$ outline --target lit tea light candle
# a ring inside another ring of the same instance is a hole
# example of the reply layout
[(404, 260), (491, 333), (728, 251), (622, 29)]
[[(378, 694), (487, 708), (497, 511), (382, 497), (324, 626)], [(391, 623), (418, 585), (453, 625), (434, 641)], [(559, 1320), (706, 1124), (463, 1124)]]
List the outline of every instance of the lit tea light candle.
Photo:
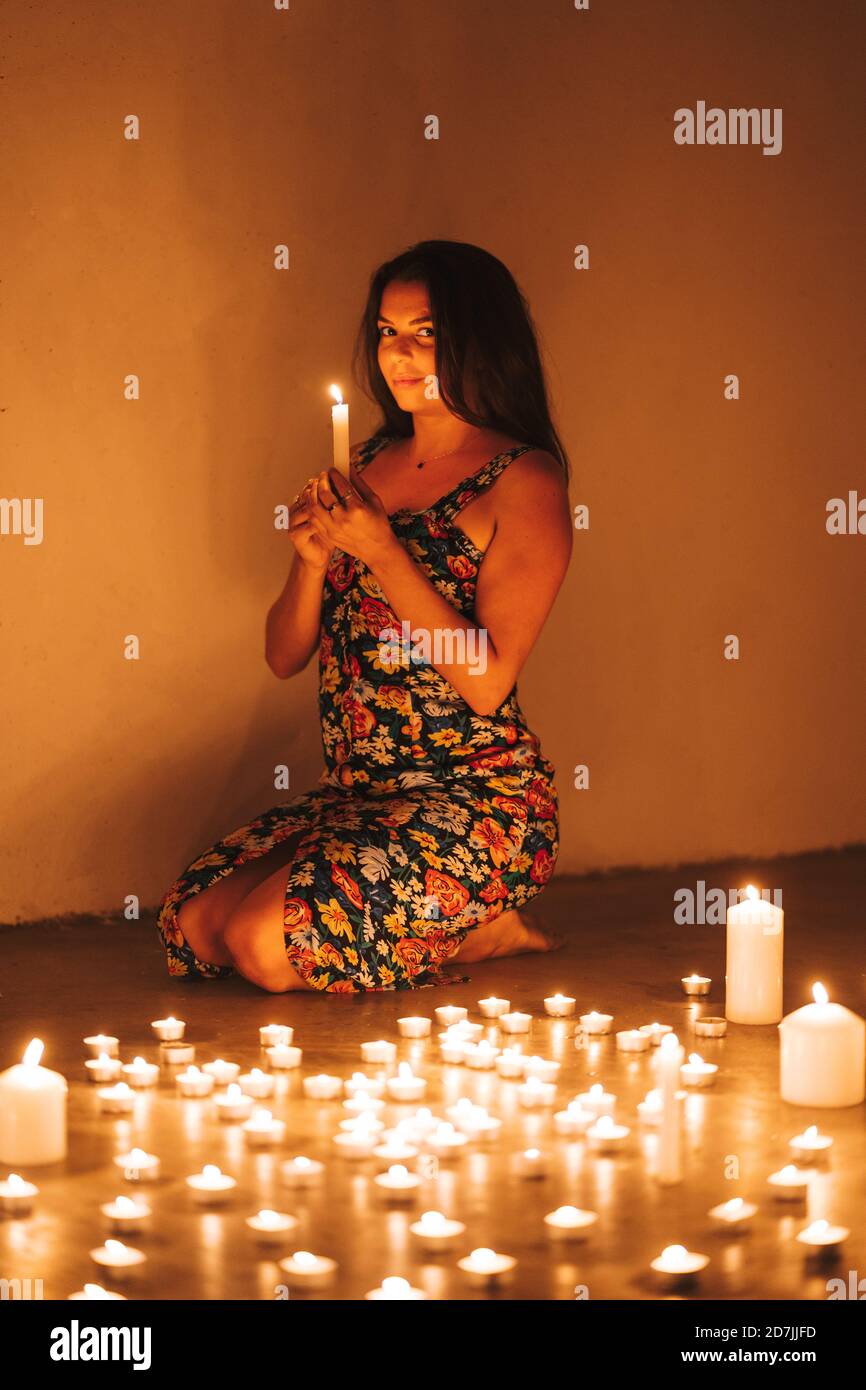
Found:
[(170, 1015), (164, 1019), (153, 1021), (151, 1027), (157, 1038), (164, 1042), (179, 1041), (184, 1037), (186, 1025), (184, 1021), (179, 1020)]
[(394, 1042), (382, 1039), (361, 1043), (361, 1049), (362, 1060), (368, 1063), (383, 1065), (392, 1065), (396, 1057), (396, 1046)]
[(343, 1080), (338, 1076), (322, 1073), (303, 1078), (303, 1092), (308, 1098), (322, 1101), (335, 1099), (339, 1098), (343, 1090)]
[(112, 1230), (128, 1233), (140, 1230), (144, 1222), (151, 1214), (151, 1209), (146, 1202), (123, 1195), (118, 1195), (114, 1200), (100, 1205), (100, 1210), (107, 1219)]
[(240, 1065), (236, 1063), (227, 1061), (220, 1058), (205, 1063), (202, 1069), (207, 1074), (212, 1077), (215, 1083), (222, 1086), (226, 1086), (236, 1082), (240, 1072)]
[(373, 1098), (381, 1098), (384, 1093), (384, 1079), (370, 1077), (362, 1072), (353, 1072), (352, 1077), (344, 1082), (344, 1089), (347, 1096), (352, 1098), (360, 1094), (366, 1094)]
[(649, 1050), (652, 1040), (648, 1034), (637, 1029), (629, 1029), (616, 1032), (616, 1045), (618, 1050), (626, 1052), (641, 1052)]
[(430, 1018), (419, 1016), (407, 1016), (397, 1020), (398, 1031), (403, 1038), (418, 1039), (429, 1037), (432, 1029), (432, 1022)]
[(372, 1154), (373, 1149), (377, 1141), (377, 1136), (370, 1126), (365, 1126), (361, 1128), (350, 1130), (342, 1130), (333, 1136), (333, 1142), (341, 1153), (348, 1158), (358, 1159), (367, 1157)]
[(417, 1146), (408, 1141), (405, 1135), (390, 1130), (387, 1135), (381, 1136), (382, 1142), (378, 1143), (373, 1150), (374, 1156), (390, 1163), (401, 1163), (405, 1160), (409, 1160), (417, 1156), (418, 1150)]
[(769, 1175), (767, 1182), (772, 1188), (776, 1197), (781, 1200), (799, 1200), (806, 1196), (808, 1188), (810, 1173), (794, 1164), (787, 1164), (781, 1169)]
[(488, 1070), (493, 1070), (500, 1049), (492, 1045), (485, 1039), (481, 1039), (477, 1043), (469, 1042), (464, 1046), (464, 1063), (469, 1069)]
[(796, 1135), (789, 1140), (789, 1146), (794, 1157), (814, 1163), (825, 1158), (828, 1154), (833, 1142), (830, 1136), (819, 1133), (817, 1125), (810, 1125), (803, 1133)]
[(593, 1010), (586, 1014), (581, 1015), (579, 1020), (582, 1032), (589, 1035), (603, 1035), (610, 1032), (614, 1016)]
[(454, 1157), (463, 1152), (469, 1141), (469, 1136), (459, 1130), (449, 1121), (442, 1121), (424, 1138), (424, 1148), (429, 1150), (440, 1158)]
[(104, 1053), (112, 1057), (117, 1057), (119, 1049), (119, 1039), (111, 1035), (98, 1034), (82, 1039), (89, 1056), (96, 1058)]
[(840, 1225), (832, 1225), (826, 1220), (822, 1218), (814, 1221), (808, 1226), (799, 1232), (796, 1237), (797, 1241), (806, 1246), (814, 1253), (820, 1253), (835, 1252), (842, 1243), (850, 1234), (850, 1229)]
[(536, 1108), (549, 1106), (554, 1104), (556, 1096), (556, 1088), (554, 1084), (545, 1082), (536, 1076), (530, 1076), (527, 1081), (517, 1088), (517, 1093), (520, 1104), (525, 1108)]
[(491, 1117), (485, 1107), (474, 1103), (467, 1097), (462, 1097), (445, 1111), (451, 1123), (458, 1129), (467, 1135), (490, 1137), (501, 1130), (501, 1122)]
[(748, 1230), (758, 1210), (757, 1204), (746, 1201), (741, 1197), (735, 1197), (710, 1209), (708, 1214), (712, 1220), (720, 1226), (737, 1234)]
[(115, 1086), (99, 1090), (97, 1094), (100, 1101), (101, 1109), (106, 1113), (128, 1113), (132, 1111), (135, 1101), (135, 1091), (128, 1086), (126, 1082), (120, 1081)]
[(535, 1147), (530, 1147), (523, 1151), (513, 1154), (513, 1167), (519, 1177), (533, 1179), (546, 1177), (549, 1171), (550, 1161), (547, 1153)]
[(602, 1114), (597, 1119), (595, 1123), (587, 1128), (586, 1136), (591, 1148), (601, 1152), (617, 1150), (623, 1147), (631, 1131), (628, 1126), (616, 1124), (609, 1114)]
[[(708, 994), (712, 983), (711, 978), (692, 973), (689, 977), (682, 977), (681, 982), (684, 993), (689, 996), (702, 996)], [(682, 1249), (682, 1247), (668, 1247), (672, 1249)]]
[(484, 1284), (498, 1282), (506, 1278), (514, 1269), (517, 1263), (515, 1258), (496, 1252), (490, 1248), (482, 1247), (473, 1250), (470, 1254), (457, 1262), (459, 1268), (464, 1271), (474, 1284)]
[(291, 1070), (301, 1065), (303, 1053), (300, 1047), (281, 1044), (277, 1044), (266, 1049), (266, 1055), (270, 1068), (275, 1071)]
[(320, 1256), (308, 1251), (296, 1251), (293, 1255), (278, 1262), (278, 1266), (287, 1276), (289, 1282), (300, 1287), (322, 1287), (331, 1282), (337, 1267), (336, 1261), (324, 1256)]
[(576, 999), (557, 993), (544, 999), (545, 1012), (552, 1017), (560, 1018), (574, 1016), (576, 1008)]
[(225, 1092), (214, 1096), (213, 1101), (217, 1114), (222, 1121), (237, 1121), (249, 1119), (253, 1107), (254, 1101), (251, 1096), (244, 1095), (239, 1085), (233, 1082), (227, 1088)]
[(120, 1241), (110, 1238), (105, 1241), (104, 1245), (90, 1250), (90, 1258), (98, 1265), (106, 1269), (115, 1279), (124, 1278), (145, 1263), (147, 1257), (143, 1252)]
[(580, 1209), (570, 1205), (564, 1205), (545, 1215), (544, 1220), (549, 1236), (556, 1240), (584, 1240), (598, 1220), (598, 1212)]
[(490, 996), (478, 1001), (478, 1006), (479, 1010), (484, 1017), (495, 1019), (510, 1011), (511, 1005), (510, 1000), (496, 997), (497, 996)]
[(136, 1056), (131, 1063), (123, 1064), (122, 1071), (127, 1084), (137, 1089), (141, 1089), (155, 1086), (159, 1079), (159, 1068), (156, 1064), (147, 1062), (142, 1056)]
[(363, 1111), (339, 1122), (340, 1131), (352, 1132), (365, 1131), (369, 1133), (378, 1135), (385, 1128), (384, 1123), (379, 1117), (369, 1111)]
[(440, 1211), (432, 1210), (423, 1213), (419, 1220), (410, 1224), (409, 1230), (423, 1249), (430, 1253), (435, 1253), (452, 1248), (458, 1239), (466, 1230), (465, 1224), (457, 1220), (448, 1219)]
[(168, 1041), (159, 1043), (159, 1060), (161, 1064), (171, 1067), (191, 1064), (195, 1057), (195, 1046), (185, 1041)]
[(446, 1005), (437, 1007), (434, 1011), (438, 1023), (442, 1026), (447, 1028), (459, 1022), (467, 1020), (468, 1009), (461, 1006)]
[(215, 1085), (214, 1077), (193, 1065), (176, 1077), (176, 1088), (181, 1097), (192, 1098), (208, 1096), (213, 1092)]
[(440, 1042), (440, 1054), (443, 1061), (448, 1064), (459, 1065), (464, 1063), (467, 1046), (472, 1046), (471, 1041), (463, 1035), (453, 1033), (449, 1036), (443, 1036)]
[(407, 1279), (397, 1276), (390, 1276), (383, 1279), (381, 1286), (366, 1293), (364, 1297), (368, 1300), (403, 1300), (410, 1301), (425, 1300), (429, 1297), (423, 1290), (413, 1287)]
[(515, 1079), (523, 1076), (525, 1057), (518, 1047), (506, 1047), (497, 1057), (495, 1061), (495, 1066), (498, 1076), (509, 1079)]
[(583, 1108), (593, 1113), (596, 1118), (604, 1114), (612, 1114), (616, 1099), (615, 1094), (606, 1092), (602, 1084), (594, 1082), (587, 1092), (579, 1093), (576, 1099)]
[(498, 1025), (506, 1034), (527, 1034), (530, 1030), (532, 1019), (532, 1014), (517, 1011), (513, 1011), (499, 1015)]
[(283, 1121), (275, 1118), (270, 1110), (264, 1108), (255, 1110), (248, 1120), (241, 1127), (248, 1144), (252, 1147), (271, 1147), (282, 1141), (285, 1133), (286, 1126)]
[(259, 1243), (266, 1245), (279, 1245), (291, 1233), (296, 1229), (299, 1223), (297, 1218), (290, 1214), (268, 1209), (260, 1209), (257, 1213), (245, 1219), (245, 1224)]
[(405, 1102), (414, 1102), (423, 1098), (426, 1092), (427, 1086), (426, 1079), (415, 1075), (410, 1064), (406, 1062), (399, 1062), (397, 1076), (388, 1078), (385, 1083), (388, 1095), (394, 1100)]
[(695, 1276), (709, 1264), (709, 1257), (700, 1253), (690, 1251), (682, 1245), (672, 1245), (664, 1248), (661, 1254), (651, 1261), (651, 1268), (666, 1282)]
[(86, 1059), (84, 1063), (88, 1078), (91, 1082), (95, 1082), (103, 1084), (115, 1081), (120, 1076), (122, 1069), (122, 1064), (119, 1058), (112, 1057), (107, 1053), (102, 1053), (98, 1057)]
[(243, 1093), (256, 1099), (262, 1099), (270, 1097), (274, 1092), (276, 1084), (276, 1079), (272, 1074), (254, 1066), (249, 1072), (243, 1073), (238, 1077), (237, 1082)]
[(649, 1036), (652, 1045), (657, 1046), (659, 1045), (663, 1036), (672, 1031), (671, 1025), (664, 1024), (656, 1022), (639, 1026), (638, 1031)]
[(534, 1055), (524, 1058), (523, 1074), (528, 1080), (531, 1076), (536, 1076), (543, 1081), (552, 1082), (556, 1080), (560, 1070), (560, 1062)]
[(129, 1152), (115, 1156), (113, 1162), (121, 1171), (125, 1180), (132, 1182), (147, 1181), (154, 1181), (159, 1177), (161, 1165), (159, 1157), (138, 1147), (133, 1147)]
[(785, 1102), (804, 1106), (836, 1108), (861, 1104), (866, 1094), (866, 1022), (858, 1015), (840, 1004), (829, 1001), (827, 990), (819, 982), (813, 986), (814, 1003), (801, 1007), (783, 1018), (779, 1025), (780, 1041), (780, 1094)]
[(369, 1114), (375, 1116), (381, 1113), (385, 1105), (385, 1101), (365, 1092), (359, 1092), (342, 1102), (342, 1108), (350, 1115)]
[(284, 1161), (280, 1167), (280, 1174), (283, 1181), (286, 1185), (297, 1188), (309, 1187), (318, 1182), (324, 1171), (324, 1164), (303, 1154)]
[(559, 1111), (554, 1114), (554, 1127), (558, 1133), (570, 1137), (583, 1134), (596, 1118), (595, 1114), (590, 1110), (583, 1108), (578, 1100), (571, 1100), (564, 1111)]
[(90, 1300), (94, 1301), (103, 1300), (115, 1300), (128, 1301), (125, 1295), (118, 1292), (109, 1291), (99, 1284), (86, 1282), (83, 1289), (75, 1292), (69, 1296), (69, 1300)]
[(9, 1216), (22, 1216), (28, 1214), (31, 1210), (39, 1190), (36, 1185), (22, 1178), (19, 1174), (11, 1173), (5, 1181), (0, 1181), (0, 1211)]
[(696, 1035), (718, 1038), (726, 1035), (727, 1019), (723, 1017), (711, 1016), (705, 1016), (693, 1019), (693, 1028)]
[(683, 1064), (680, 1068), (680, 1078), (687, 1087), (705, 1087), (714, 1083), (718, 1070), (718, 1065), (704, 1061), (698, 1053), (690, 1053), (688, 1062)]
[(288, 1025), (272, 1023), (259, 1028), (259, 1039), (261, 1048), (266, 1048), (279, 1045), (288, 1046), (293, 1043), (294, 1029)]
[(236, 1179), (222, 1172), (217, 1165), (205, 1164), (201, 1172), (188, 1176), (185, 1181), (191, 1196), (196, 1203), (202, 1205), (221, 1205), (230, 1198), (237, 1185)]
[(391, 1164), (386, 1172), (375, 1175), (374, 1181), (379, 1189), (392, 1200), (412, 1200), (420, 1184), (420, 1177), (415, 1173), (410, 1172), (403, 1163)]
[(422, 1138), (434, 1130), (441, 1121), (438, 1117), (434, 1116), (429, 1107), (419, 1107), (412, 1116), (405, 1119), (399, 1123), (410, 1137)]
[(0, 1074), (0, 1162), (18, 1165), (36, 1165), (52, 1163), (65, 1158), (67, 1150), (66, 1108), (68, 1087), (65, 1078), (61, 1074), (39, 1065), (45, 1046), (39, 1038), (33, 1038), (26, 1048), (21, 1061)]

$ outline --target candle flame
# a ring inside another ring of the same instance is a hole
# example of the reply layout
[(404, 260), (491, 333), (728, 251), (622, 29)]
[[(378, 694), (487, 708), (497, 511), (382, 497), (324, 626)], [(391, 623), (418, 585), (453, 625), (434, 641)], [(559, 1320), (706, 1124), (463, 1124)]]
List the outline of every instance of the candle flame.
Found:
[(339, 404), (343, 404), (343, 398), (339, 387), (335, 385), (331, 385), (329, 389), (334, 400)]
[(222, 1176), (221, 1171), (217, 1165), (205, 1164), (202, 1171), (202, 1176), (211, 1181), (218, 1179)]
[(34, 1038), (28, 1045), (23, 1055), (23, 1064), (27, 1066), (35, 1066), (39, 1064), (44, 1051), (44, 1044), (39, 1038)]
[(748, 898), (754, 900), (758, 899), (760, 895), (755, 887), (751, 884), (746, 887), (746, 894)]
[(381, 1286), (382, 1291), (391, 1295), (399, 1297), (404, 1296), (410, 1292), (411, 1286), (408, 1280), (399, 1276), (391, 1276), (383, 1278)]
[(820, 982), (816, 982), (813, 986), (812, 992), (814, 1001), (819, 1004), (826, 1004), (829, 998), (827, 990)]

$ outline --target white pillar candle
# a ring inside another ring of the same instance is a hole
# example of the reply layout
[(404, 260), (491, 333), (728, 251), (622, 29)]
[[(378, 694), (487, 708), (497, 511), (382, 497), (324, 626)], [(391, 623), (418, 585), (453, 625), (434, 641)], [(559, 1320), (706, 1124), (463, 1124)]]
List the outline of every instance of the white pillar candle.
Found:
[(788, 1103), (813, 1107), (843, 1107), (861, 1104), (866, 1092), (866, 1024), (861, 1017), (840, 1004), (828, 1001), (827, 992), (819, 982), (813, 986), (814, 1003), (801, 1007), (785, 1017), (780, 1024), (780, 1090), (782, 1099)]
[(349, 479), (349, 459), (350, 453), (348, 404), (344, 402), (340, 390), (336, 385), (331, 385), (330, 392), (336, 403), (331, 407), (333, 436), (333, 451), (334, 467), (340, 471), (347, 480)]
[(778, 1023), (782, 1017), (784, 914), (782, 909), (763, 899), (753, 886), (748, 885), (745, 900), (729, 907), (727, 911), (726, 992), (725, 1015), (728, 1020), (748, 1024)]
[(685, 1049), (680, 1045), (676, 1033), (671, 1033), (663, 1037), (654, 1059), (656, 1077), (661, 1095), (661, 1115), (658, 1128), (659, 1136), (656, 1169), (656, 1179), (663, 1184), (673, 1184), (682, 1181), (682, 1110), (677, 1095), (680, 1083), (680, 1073)]
[(58, 1162), (67, 1156), (67, 1082), (61, 1074), (39, 1065), (45, 1045), (36, 1037), (28, 1044), (21, 1062), (0, 1073), (0, 1163), (33, 1166)]

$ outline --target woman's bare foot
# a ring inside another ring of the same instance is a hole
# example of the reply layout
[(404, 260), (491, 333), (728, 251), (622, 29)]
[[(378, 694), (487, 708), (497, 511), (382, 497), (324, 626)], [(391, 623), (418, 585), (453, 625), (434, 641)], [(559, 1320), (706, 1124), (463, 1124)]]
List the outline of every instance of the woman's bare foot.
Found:
[(558, 933), (542, 929), (527, 916), (516, 910), (509, 910), (471, 930), (452, 959), (466, 963), (530, 952), (545, 952), (558, 949), (563, 945), (563, 939)]

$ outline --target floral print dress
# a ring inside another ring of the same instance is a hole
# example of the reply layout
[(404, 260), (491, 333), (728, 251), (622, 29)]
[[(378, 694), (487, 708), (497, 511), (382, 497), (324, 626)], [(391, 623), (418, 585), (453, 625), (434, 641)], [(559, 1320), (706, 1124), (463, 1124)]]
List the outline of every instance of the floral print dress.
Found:
[[(516, 684), (494, 714), (479, 716), (425, 657), (434, 655), (403, 628), (371, 570), (357, 558), (335, 549), (324, 581), (319, 656), (319, 710), (325, 768), (315, 788), (269, 809), (201, 854), (172, 885), (161, 903), (157, 921), (171, 976), (217, 979), (234, 973), (234, 968), (200, 961), (186, 942), (176, 917), (182, 903), (243, 863), (261, 856), (288, 836), (304, 830), (286, 874), (283, 926), (287, 958), (309, 987), (332, 993), (416, 988), (468, 978), (441, 970), (472, 929), (508, 909), (520, 908), (543, 889), (553, 872), (559, 849), (558, 799), (553, 769), (521, 712)], [(397, 510), (390, 518), (394, 532), (425, 575), (456, 610), (471, 620), (482, 553), (456, 523), (457, 514), (531, 445), (502, 452), (424, 511)], [(362, 444), (356, 465), (360, 471), (393, 436), (378, 433)]]

